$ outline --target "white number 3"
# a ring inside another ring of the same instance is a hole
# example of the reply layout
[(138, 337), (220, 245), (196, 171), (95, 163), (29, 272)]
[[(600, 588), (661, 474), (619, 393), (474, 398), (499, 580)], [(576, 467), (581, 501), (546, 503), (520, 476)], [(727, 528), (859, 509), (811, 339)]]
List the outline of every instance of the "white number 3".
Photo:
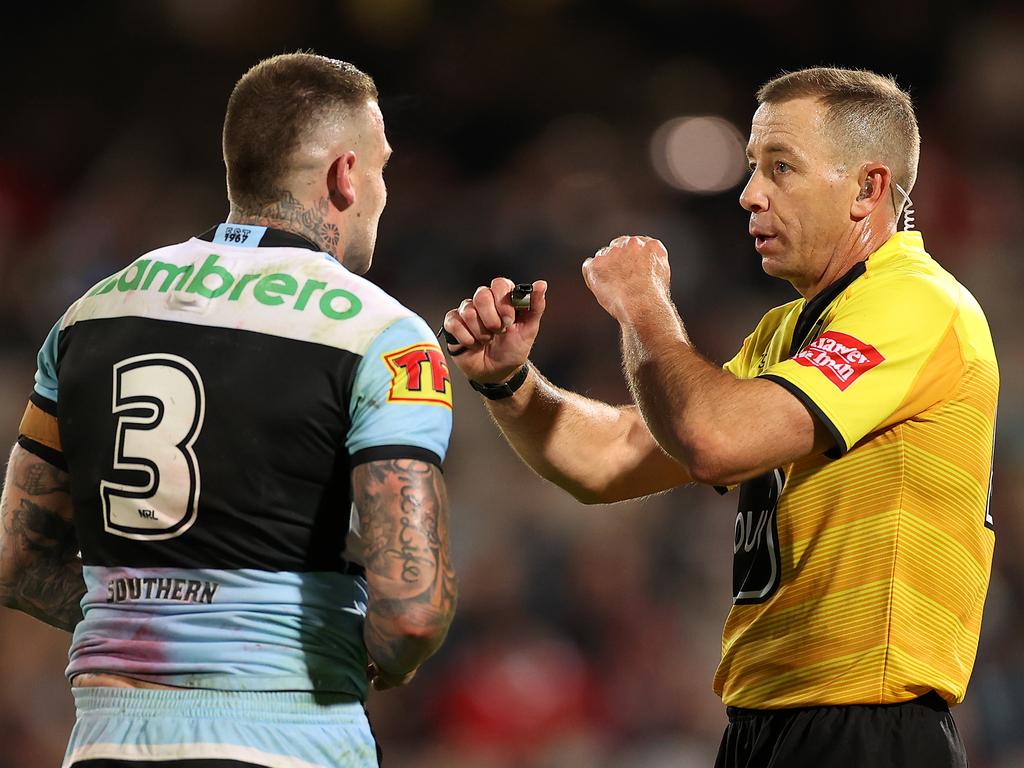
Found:
[(181, 535), (195, 523), (200, 491), (200, 475), (198, 463), (192, 448), (203, 426), (205, 397), (202, 379), (192, 363), (179, 356), (160, 353), (127, 358), (114, 365), (112, 407), (117, 420), (113, 460), (114, 471), (132, 471), (146, 479), (138, 485), (101, 480), (100, 487), (104, 516), (104, 528), (110, 534), (137, 540), (169, 539)]

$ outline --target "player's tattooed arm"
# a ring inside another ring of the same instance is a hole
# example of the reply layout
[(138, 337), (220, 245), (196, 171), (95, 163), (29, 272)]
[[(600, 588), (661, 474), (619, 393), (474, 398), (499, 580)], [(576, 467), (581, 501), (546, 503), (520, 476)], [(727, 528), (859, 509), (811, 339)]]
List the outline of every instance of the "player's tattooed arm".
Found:
[(353, 469), (353, 493), (359, 514), (369, 592), (368, 610), (364, 630), (364, 637), (370, 657), (378, 672), (374, 685), (380, 689), (406, 680), (442, 643), (454, 614), (457, 596), (456, 578), (450, 559), (448, 543), (448, 504), (445, 483), (438, 467), (410, 458), (367, 462)]
[(239, 210), (232, 212), (231, 221), (237, 223), (245, 223), (282, 229), (300, 234), (329, 253), (334, 253), (340, 238), (339, 228), (334, 224), (326, 221), (326, 215), (330, 203), (327, 197), (319, 199), (310, 206), (304, 205), (290, 191), (284, 190), (277, 195), (277, 200), (254, 210)]
[(78, 544), (72, 520), (72, 508), (68, 474), (16, 445), (10, 459), (0, 505), (0, 604), (22, 611), (53, 626), (71, 632), (82, 617), (80, 602), (85, 592)]

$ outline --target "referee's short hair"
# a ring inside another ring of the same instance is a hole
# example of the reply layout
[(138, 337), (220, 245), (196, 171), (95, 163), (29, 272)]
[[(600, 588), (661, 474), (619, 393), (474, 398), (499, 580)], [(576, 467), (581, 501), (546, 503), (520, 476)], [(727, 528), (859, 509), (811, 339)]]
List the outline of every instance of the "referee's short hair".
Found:
[(335, 119), (339, 109), (357, 108), (378, 97), (373, 79), (350, 63), (302, 52), (275, 56), (261, 61), (244, 74), (234, 88), (228, 102), (223, 130), (223, 154), (227, 172), (228, 195), (232, 205), (244, 210), (254, 210), (277, 200), (282, 192), (281, 181), (291, 168), (293, 157), (306, 133), (322, 119)]
[(837, 145), (848, 154), (881, 161), (888, 165), (895, 181), (909, 193), (916, 180), (920, 150), (920, 134), (910, 95), (898, 86), (893, 78), (868, 71), (825, 67), (814, 67), (783, 74), (763, 85), (757, 92), (758, 103), (780, 103), (798, 98), (818, 98), (826, 107), (826, 123)]

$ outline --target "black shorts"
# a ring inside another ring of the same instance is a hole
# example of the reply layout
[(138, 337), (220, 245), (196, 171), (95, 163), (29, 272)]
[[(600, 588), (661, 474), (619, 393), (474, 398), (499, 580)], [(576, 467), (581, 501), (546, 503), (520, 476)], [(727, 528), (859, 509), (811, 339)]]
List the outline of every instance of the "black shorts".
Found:
[(968, 764), (964, 748), (947, 705), (937, 693), (931, 693), (908, 702), (886, 705), (825, 706), (776, 710), (756, 710), (728, 707), (729, 724), (724, 734), (715, 768), (966, 768)]

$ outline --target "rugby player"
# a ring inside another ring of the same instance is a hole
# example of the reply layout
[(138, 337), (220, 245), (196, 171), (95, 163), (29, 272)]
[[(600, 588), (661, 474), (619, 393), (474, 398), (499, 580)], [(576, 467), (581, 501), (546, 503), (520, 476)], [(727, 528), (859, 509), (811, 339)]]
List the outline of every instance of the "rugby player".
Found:
[(670, 267), (665, 246), (648, 237), (619, 237), (583, 264), (584, 279), (600, 304), (621, 325), (623, 364), (634, 404), (617, 408), (558, 388), (527, 361), (547, 300), (545, 282), (535, 282), (531, 311), (516, 314), (507, 298), (513, 283), (500, 277), (446, 314), (444, 325), (456, 362), (478, 390), (505, 437), (533, 469), (587, 503), (604, 503), (643, 496), (692, 482), (739, 490), (733, 549), (733, 598), (714, 687), (728, 707), (729, 720), (718, 758), (719, 767), (965, 767), (966, 755), (948, 708), (963, 700), (974, 661), (995, 540), (988, 509), (998, 381), (997, 365), (987, 321), (972, 295), (928, 255), (919, 232), (897, 230), (898, 219), (916, 179), (920, 138), (911, 100), (891, 79), (864, 71), (815, 68), (782, 75), (760, 88), (747, 150), (751, 175), (740, 197), (764, 272), (790, 282), (801, 298), (769, 311), (723, 369), (709, 363), (695, 350), (669, 293)]
[(78, 711), (64, 766), (101, 768), (114, 766), (324, 768), (376, 766), (380, 758), (363, 708), (368, 689), (403, 685), (441, 644), (453, 615), (457, 588), (448, 552), (447, 499), (441, 468), (452, 425), (451, 383), (443, 354), (423, 320), (359, 275), (369, 269), (386, 192), (383, 169), (391, 152), (372, 79), (348, 63), (301, 52), (263, 60), (243, 76), (230, 96), (222, 134), (231, 215), (205, 234), (145, 254), (77, 300), (56, 324), (39, 353), (35, 384), (10, 461), (2, 503), (0, 593), (3, 603), (73, 633), (68, 670)]

